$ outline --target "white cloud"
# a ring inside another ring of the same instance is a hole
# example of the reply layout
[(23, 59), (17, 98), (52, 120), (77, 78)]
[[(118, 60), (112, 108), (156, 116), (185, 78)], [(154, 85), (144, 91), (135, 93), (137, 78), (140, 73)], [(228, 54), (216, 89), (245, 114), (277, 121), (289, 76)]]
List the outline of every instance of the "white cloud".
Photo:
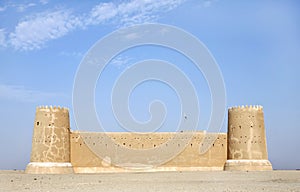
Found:
[(37, 6), (37, 4), (33, 3), (20, 4), (16, 3), (14, 3), (10, 2), (5, 5), (6, 6), (0, 7), (0, 12), (8, 10), (9, 8), (13, 8), (18, 12), (23, 12), (27, 10), (28, 8)]
[(158, 13), (168, 11), (173, 9), (185, 1), (183, 0), (166, 0), (162, 1), (152, 0), (131, 0), (133, 1), (125, 2), (120, 4), (108, 3), (101, 3), (93, 8), (87, 21), (88, 24), (97, 24), (102, 23), (108, 21), (115, 23), (122, 26), (129, 26), (129, 25), (145, 23), (153, 21), (158, 18)]
[(28, 89), (23, 86), (19, 86), (11, 85), (0, 84), (0, 99), (10, 100), (14, 100), (22, 102), (37, 102), (42, 101), (53, 98), (64, 97), (68, 97), (64, 94), (60, 93), (54, 93), (44, 92), (33, 90)]
[(97, 5), (91, 10), (91, 11), (89, 15), (86, 19), (86, 24), (88, 25), (92, 24), (93, 25), (102, 23), (111, 19), (117, 15), (118, 13), (117, 7), (115, 4), (111, 3), (101, 3)]
[(15, 29), (14, 33), (10, 33), (10, 42), (13, 47), (18, 50), (29, 50), (38, 49), (44, 46), (47, 41), (61, 37), (65, 35), (72, 30), (80, 25), (79, 19), (74, 16), (68, 11), (57, 11), (53, 12), (48, 12), (36, 15), (30, 18), (27, 18), (23, 21), (19, 22)]
[(50, 1), (47, 0), (40, 0), (39, 2), (43, 5), (49, 4), (47, 3)]
[(116, 57), (111, 60), (110, 63), (114, 66), (115, 66), (120, 69), (120, 68), (125, 66), (126, 68), (131, 61), (132, 63), (133, 58), (131, 58), (127, 56), (124, 56), (120, 55)]
[(33, 3), (28, 3), (30, 4), (19, 4), (14, 6), (16, 7), (18, 12), (22, 12), (31, 7), (33, 7), (37, 5)]
[[(133, 0), (122, 3), (115, 3), (111, 2), (105, 3), (101, 3), (93, 7), (88, 14), (75, 15), (69, 10), (61, 10), (49, 12), (44, 12), (27, 17), (26, 17), (16, 25), (14, 32), (11, 32), (9, 36), (9, 43), (15, 50), (32, 50), (44, 47), (45, 43), (51, 40), (59, 38), (68, 34), (69, 32), (79, 28), (85, 28), (91, 25), (97, 25), (105, 23), (109, 23), (119, 26), (129, 26), (129, 25), (145, 23), (153, 21), (158, 18), (159, 13), (168, 11), (180, 5), (185, 0), (166, 0), (162, 1), (152, 0)], [(35, 6), (35, 4), (31, 4), (30, 6)]]

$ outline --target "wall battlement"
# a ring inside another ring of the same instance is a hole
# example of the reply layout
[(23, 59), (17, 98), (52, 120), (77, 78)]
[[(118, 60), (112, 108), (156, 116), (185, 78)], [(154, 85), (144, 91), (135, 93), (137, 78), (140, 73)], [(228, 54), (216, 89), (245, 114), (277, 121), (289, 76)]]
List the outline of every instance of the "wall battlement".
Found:
[(36, 107), (36, 110), (48, 112), (52, 111), (55, 112), (59, 111), (67, 113), (69, 113), (69, 109), (64, 107), (56, 106), (50, 106), (52, 105), (48, 106), (47, 105), (45, 106), (40, 106)]
[(263, 109), (263, 107), (259, 105), (248, 105), (250, 106), (246, 105), (247, 106), (241, 105), (243, 106), (237, 106), (231, 107), (227, 110), (229, 110), (229, 112), (235, 111), (239, 112), (240, 111), (246, 111), (249, 110), (247, 111), (255, 110), (253, 111), (257, 110), (262, 111)]
[[(123, 133), (119, 132), (101, 133), (70, 131), (69, 112), (68, 108), (57, 106), (39, 106), (36, 109), (32, 142), (32, 149), (30, 162), (26, 169), (26, 173), (85, 173), (108, 172), (133, 171), (115, 165), (111, 161), (110, 157), (100, 157), (93, 152), (96, 148), (105, 150), (109, 147), (113, 147), (107, 151), (117, 151), (122, 147), (141, 150), (156, 148), (163, 145), (167, 151), (171, 151), (180, 146), (174, 138), (175, 133), (170, 132), (164, 133), (159, 132), (142, 134), (134, 133)], [(268, 160), (264, 122), (263, 107), (258, 105), (250, 106), (235, 106), (228, 109), (228, 133), (214, 133), (196, 132), (186, 145), (182, 152), (178, 154), (173, 158), (162, 164), (147, 171), (151, 171), (218, 170), (272, 170), (271, 164)], [(201, 153), (199, 150), (203, 144), (203, 140), (215, 137), (216, 139), (205, 153)], [(137, 165), (137, 162), (126, 161), (126, 154), (117, 158), (123, 159), (128, 164)], [(113, 146), (104, 139), (104, 135), (108, 135), (113, 142)], [(157, 153), (157, 159), (165, 154), (163, 150)], [(180, 136), (176, 140), (187, 139)], [(168, 139), (169, 140), (175, 141), (167, 144)]]

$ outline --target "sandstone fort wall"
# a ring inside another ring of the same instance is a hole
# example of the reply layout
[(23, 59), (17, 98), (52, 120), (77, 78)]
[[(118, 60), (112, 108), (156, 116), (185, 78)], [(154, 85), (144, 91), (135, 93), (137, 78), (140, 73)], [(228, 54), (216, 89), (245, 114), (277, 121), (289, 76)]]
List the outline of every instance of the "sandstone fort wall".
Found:
[[(69, 110), (65, 108), (55, 107), (37, 107), (36, 112), (32, 142), (32, 149), (30, 161), (26, 169), (26, 173), (87, 173), (129, 171), (136, 169), (140, 171), (154, 171), (221, 170), (272, 170), (272, 166), (268, 159), (263, 109), (261, 106), (241, 106), (228, 109), (228, 133), (216, 133), (194, 132), (191, 138), (187, 138), (184, 133), (161, 132), (149, 133), (134, 133), (122, 132), (96, 133), (88, 132), (70, 131), (69, 114)], [(141, 151), (153, 149), (156, 152), (149, 155), (146, 152), (144, 159), (134, 153), (117, 153), (121, 149), (131, 149)], [(109, 151), (108, 155), (100, 156), (96, 151)], [(158, 160), (163, 159), (168, 156), (168, 159), (160, 164), (152, 164)], [(168, 155), (181, 148), (182, 150), (169, 158)], [(122, 164), (118, 164), (114, 163), (114, 159), (121, 160)], [(209, 149), (204, 151), (200, 149)]]

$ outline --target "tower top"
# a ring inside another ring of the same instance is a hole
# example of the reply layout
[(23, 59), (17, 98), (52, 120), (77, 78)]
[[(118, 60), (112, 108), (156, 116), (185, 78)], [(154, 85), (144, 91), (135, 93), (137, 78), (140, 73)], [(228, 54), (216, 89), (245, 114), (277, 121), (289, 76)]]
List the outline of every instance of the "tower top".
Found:
[(262, 111), (263, 109), (264, 108), (260, 105), (248, 105), (250, 106), (246, 105), (245, 106), (243, 105), (241, 106), (237, 106), (231, 107), (229, 108), (229, 112), (236, 111)]
[(57, 111), (69, 112), (69, 109), (64, 107), (57, 106), (53, 106), (49, 105), (51, 106), (40, 106), (36, 107), (36, 110), (39, 111), (46, 111), (59, 112)]

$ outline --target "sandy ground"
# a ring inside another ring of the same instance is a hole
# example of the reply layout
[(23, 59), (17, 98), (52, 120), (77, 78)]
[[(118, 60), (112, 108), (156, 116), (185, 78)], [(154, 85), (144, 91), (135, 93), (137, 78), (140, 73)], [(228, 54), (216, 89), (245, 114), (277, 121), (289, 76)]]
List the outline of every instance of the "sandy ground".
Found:
[(26, 174), (21, 171), (0, 171), (0, 192), (16, 191), (20, 192), (25, 191), (53, 191), (57, 192), (61, 191), (65, 192), (72, 191), (120, 191), (220, 191), (225, 192), (232, 191), (236, 192), (265, 191), (270, 191), (274, 192), (279, 191), (300, 191), (300, 171), (277, 171), (255, 172), (228, 172), (224, 171), (216, 172), (165, 172), (143, 173), (116, 173), (94, 174), (77, 174), (55, 175), (34, 175)]

